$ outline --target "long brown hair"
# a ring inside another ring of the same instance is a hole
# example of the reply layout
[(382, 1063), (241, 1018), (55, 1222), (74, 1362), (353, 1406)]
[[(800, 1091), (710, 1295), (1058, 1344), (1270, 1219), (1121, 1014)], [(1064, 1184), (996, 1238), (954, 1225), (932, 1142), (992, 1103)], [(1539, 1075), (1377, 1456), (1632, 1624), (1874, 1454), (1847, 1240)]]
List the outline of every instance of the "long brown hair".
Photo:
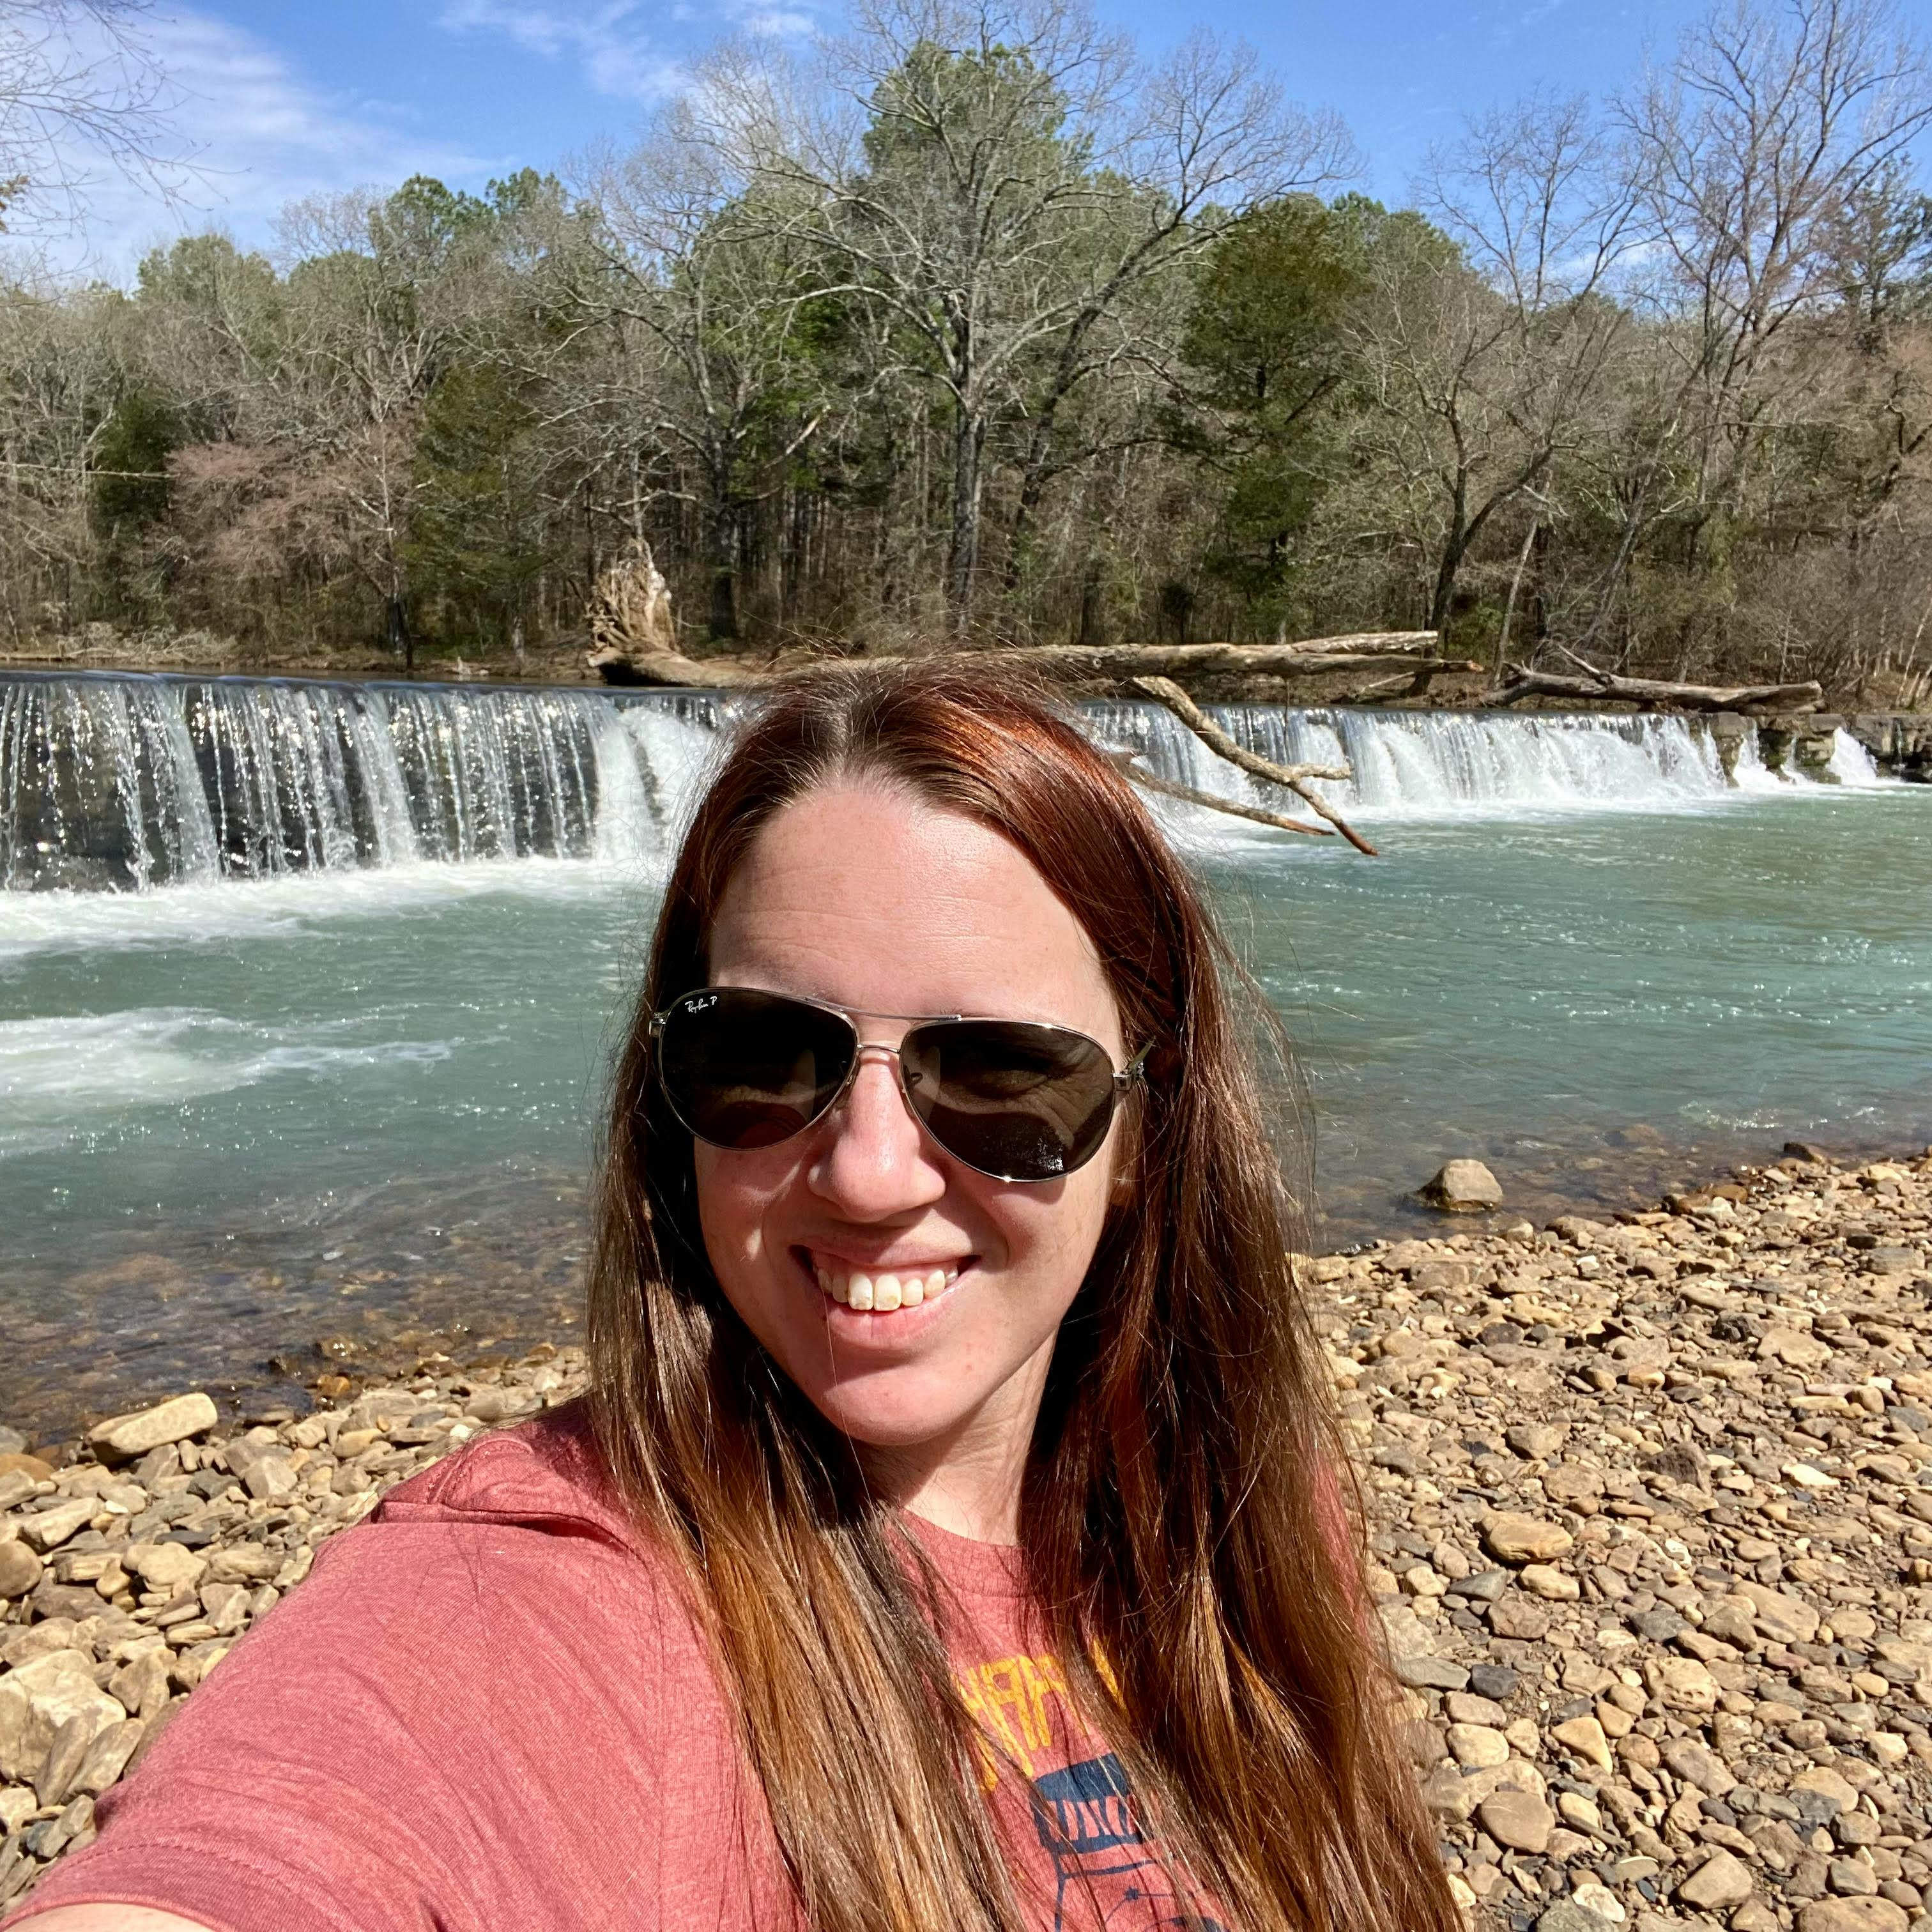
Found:
[(1360, 1541), (1337, 1507), (1344, 1457), (1321, 1351), (1311, 1336), (1288, 1253), (1298, 1208), (1264, 1133), (1262, 1097), (1228, 991), (1233, 964), (1196, 886), (1120, 772), (1038, 694), (982, 670), (940, 668), (830, 672), (778, 691), (741, 728), (698, 810), (670, 876), (636, 1012), (615, 1073), (589, 1308), (593, 1412), (602, 1450), (630, 1507), (686, 1566), (807, 1920), (819, 1932), (1015, 1932), (1028, 1922), (974, 1777), (974, 1732), (950, 1677), (936, 1607), (886, 1503), (868, 1494), (849, 1444), (799, 1394), (730, 1309), (709, 1268), (695, 1212), (691, 1139), (668, 1112), (650, 1067), (649, 1015), (707, 978), (707, 934), (728, 880), (762, 827), (789, 802), (842, 776), (882, 779), (997, 830), (1024, 854), (1093, 939), (1130, 1040), (1158, 1042), (1125, 1154), (1126, 1185), (1057, 1344), (1022, 1498), (1021, 1539), (1028, 1574), (1078, 1702), (1118, 1754), (1178, 1868), (1246, 1932), (1450, 1932), (1457, 1922), (1430, 1830), (1393, 1734), (1391, 1682), (1367, 1630)]

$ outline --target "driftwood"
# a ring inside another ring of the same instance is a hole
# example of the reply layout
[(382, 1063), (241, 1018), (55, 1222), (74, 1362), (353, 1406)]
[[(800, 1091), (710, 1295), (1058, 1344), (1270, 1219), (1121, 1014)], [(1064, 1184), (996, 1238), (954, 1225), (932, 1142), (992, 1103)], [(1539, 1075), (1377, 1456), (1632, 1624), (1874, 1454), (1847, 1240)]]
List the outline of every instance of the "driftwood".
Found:
[(589, 654), (586, 662), (607, 684), (620, 686), (664, 686), (718, 689), (754, 688), (774, 682), (777, 674), (728, 659), (696, 661), (674, 651), (644, 652), (606, 644)]
[(1378, 856), (1376, 849), (1310, 788), (1309, 780), (1315, 776), (1346, 778), (1352, 775), (1348, 766), (1281, 766), (1246, 750), (1207, 716), (1178, 685), (1164, 677), (1142, 677), (1134, 680), (1134, 688), (1168, 708), (1214, 752), (1243, 770), (1295, 793), (1358, 850), (1369, 856)]
[(586, 616), (593, 647), (589, 662), (610, 684), (639, 683), (655, 681), (641, 676), (623, 675), (623, 667), (637, 656), (676, 655), (676, 631), (668, 585), (656, 563), (649, 544), (640, 537), (600, 575), (593, 590)]
[[(1291, 644), (1014, 647), (974, 654), (974, 662), (1018, 665), (1069, 690), (1148, 696), (1174, 712), (1210, 749), (1245, 771), (1296, 793), (1328, 825), (1313, 825), (1165, 780), (1137, 766), (1131, 755), (1116, 759), (1127, 777), (1144, 790), (1288, 832), (1326, 837), (1330, 826), (1365, 854), (1376, 850), (1309, 788), (1310, 778), (1347, 778), (1346, 766), (1279, 766), (1246, 751), (1207, 718), (1173, 678), (1236, 673), (1293, 678), (1397, 664), (1414, 674), (1417, 689), (1437, 670), (1478, 670), (1479, 665), (1430, 656), (1435, 632), (1361, 632)], [(725, 690), (754, 688), (828, 668), (832, 659), (794, 667), (754, 668), (737, 661), (692, 659), (678, 651), (668, 591), (642, 540), (600, 578), (590, 606), (591, 666), (608, 685), (681, 686)], [(871, 664), (904, 661), (871, 658)]]
[(1149, 792), (1284, 831), (1318, 836), (1334, 836), (1332, 827), (1291, 819), (1258, 807), (1245, 805), (1160, 777), (1140, 766), (1134, 753), (1118, 752), (1107, 754), (1126, 777), (1138, 787)]
[[(1299, 678), (1400, 665), (1411, 671), (1475, 671), (1481, 668), (1472, 662), (1438, 658), (1424, 655), (1435, 632), (1360, 633), (1288, 645), (1197, 644), (1014, 648), (974, 653), (973, 662), (1020, 666), (1051, 682), (1114, 690), (1142, 676), (1198, 677), (1230, 674)], [(601, 627), (594, 613), (592, 627), (600, 647), (590, 656), (590, 665), (609, 683), (741, 688), (762, 686), (786, 671), (752, 667), (733, 659), (694, 660), (671, 649), (618, 644), (608, 622)], [(875, 664), (902, 662), (892, 658), (868, 658), (856, 662)]]
[(1576, 676), (1550, 674), (1511, 666), (1506, 681), (1493, 694), (1492, 703), (1505, 706), (1535, 695), (1594, 700), (1620, 699), (1641, 704), (1713, 712), (1767, 708), (1799, 712), (1818, 709), (1823, 700), (1821, 686), (1814, 682), (1773, 686), (1719, 687), (1618, 676), (1605, 672)]

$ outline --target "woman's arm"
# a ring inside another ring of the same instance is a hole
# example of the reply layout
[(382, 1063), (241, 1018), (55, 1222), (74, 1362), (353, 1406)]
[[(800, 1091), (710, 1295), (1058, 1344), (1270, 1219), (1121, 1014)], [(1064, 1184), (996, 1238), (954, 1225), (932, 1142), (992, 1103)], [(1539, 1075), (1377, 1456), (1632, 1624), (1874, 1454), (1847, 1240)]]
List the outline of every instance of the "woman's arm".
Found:
[(136, 1906), (114, 1904), (93, 1904), (56, 1908), (46, 1913), (32, 1915), (20, 1924), (34, 1932), (208, 1932), (208, 1928), (173, 1913)]

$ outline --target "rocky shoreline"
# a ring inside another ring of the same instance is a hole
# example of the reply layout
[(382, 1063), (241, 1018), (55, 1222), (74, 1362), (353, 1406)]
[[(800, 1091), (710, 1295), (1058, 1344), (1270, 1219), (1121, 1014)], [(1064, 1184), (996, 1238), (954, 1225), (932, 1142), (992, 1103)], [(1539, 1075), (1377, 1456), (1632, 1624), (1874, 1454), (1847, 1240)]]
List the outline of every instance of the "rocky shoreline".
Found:
[[(1932, 1932), (1932, 1154), (1846, 1168), (1796, 1148), (1780, 1162), (1604, 1222), (1566, 1216), (1543, 1230), (1499, 1213), (1426, 1238), (1371, 1243), (1312, 1262), (1320, 1320), (1372, 1514), (1377, 1597), (1408, 1703), (1407, 1734), (1458, 1895), (1474, 1925), (1558, 1932), (1727, 1925), (1738, 1932)], [(93, 1808), (248, 1628), (306, 1575), (316, 1544), (368, 1514), (386, 1488), (478, 1433), (569, 1399), (583, 1384), (581, 1352), (542, 1347), (513, 1364), (425, 1360), (412, 1378), (363, 1386), (332, 1370), (317, 1376), (316, 1409), (224, 1424), (201, 1394), (109, 1421), (42, 1459), (0, 1430), (0, 1905), (92, 1832)]]

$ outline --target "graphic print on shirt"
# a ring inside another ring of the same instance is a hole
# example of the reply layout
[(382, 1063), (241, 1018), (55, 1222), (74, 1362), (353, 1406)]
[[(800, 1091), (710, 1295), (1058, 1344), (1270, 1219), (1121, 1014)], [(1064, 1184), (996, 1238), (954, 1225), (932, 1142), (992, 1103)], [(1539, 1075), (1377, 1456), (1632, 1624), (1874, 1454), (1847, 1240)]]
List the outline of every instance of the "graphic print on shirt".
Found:
[[(1049, 1653), (1002, 1658), (962, 1670), (956, 1677), (966, 1706), (982, 1731), (982, 1780), (989, 1794), (999, 1786), (1002, 1766), (1016, 1769), (1030, 1783), (1025, 1802), (1038, 1844), (1048, 1860), (1054, 1884), (1053, 1932), (1067, 1932), (1070, 1925), (1097, 1924), (1111, 1932), (1164, 1932), (1190, 1924), (1186, 1904), (1174, 1892), (1156, 1845), (1141, 1828), (1126, 1768), (1112, 1752), (1066, 1761), (1080, 1736), (1060, 1660)], [(1211, 1918), (1197, 1920), (1203, 1932), (1224, 1932)]]
[[(1136, 1928), (1186, 1928), (1190, 1922), (1184, 1904), (1174, 1893), (1154, 1848), (1138, 1828), (1125, 1768), (1112, 1753), (1040, 1775), (1034, 1786), (1033, 1811), (1040, 1842), (1051, 1858), (1057, 1882), (1054, 1932), (1064, 1932), (1070, 1888), (1092, 1896), (1100, 1905), (1103, 1926)], [(1198, 1921), (1202, 1932), (1223, 1932), (1214, 1920), (1204, 1916)]]

